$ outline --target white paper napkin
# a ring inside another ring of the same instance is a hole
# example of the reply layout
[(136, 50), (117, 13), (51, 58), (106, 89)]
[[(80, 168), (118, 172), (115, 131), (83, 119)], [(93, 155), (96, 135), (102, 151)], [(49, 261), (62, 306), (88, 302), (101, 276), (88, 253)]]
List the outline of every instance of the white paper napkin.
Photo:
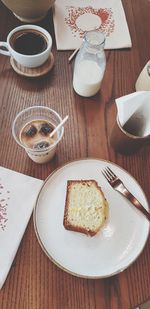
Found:
[(122, 127), (128, 122), (128, 125), (132, 124), (131, 126), (133, 127), (133, 123), (138, 129), (137, 135), (142, 136), (146, 136), (150, 134), (150, 91), (138, 91), (122, 97), (116, 99), (116, 103), (118, 114), (119, 121)]
[(128, 48), (132, 46), (130, 36), (126, 19), (124, 11), (121, 0), (60, 0), (56, 0), (54, 8), (54, 15), (53, 13), (56, 42), (58, 50), (69, 50), (78, 48), (81, 44), (85, 32), (90, 30), (97, 29), (103, 32), (106, 38), (105, 49)]
[(2, 288), (9, 271), (26, 228), (28, 222), (32, 213), (33, 209), (36, 199), (38, 193), (42, 185), (43, 181), (38, 179), (21, 174), (5, 168), (0, 166), (0, 288)]

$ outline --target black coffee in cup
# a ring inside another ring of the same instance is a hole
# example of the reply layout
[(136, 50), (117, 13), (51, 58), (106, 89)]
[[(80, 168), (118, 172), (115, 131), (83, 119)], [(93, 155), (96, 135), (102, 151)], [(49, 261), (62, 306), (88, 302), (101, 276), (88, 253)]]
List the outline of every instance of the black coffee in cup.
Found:
[(27, 29), (28, 30), (19, 31), (14, 33), (11, 38), (10, 40), (10, 44), (15, 51), (21, 54), (26, 55), (35, 55), (43, 52), (47, 47), (47, 40), (45, 36), (41, 33), (39, 31)]

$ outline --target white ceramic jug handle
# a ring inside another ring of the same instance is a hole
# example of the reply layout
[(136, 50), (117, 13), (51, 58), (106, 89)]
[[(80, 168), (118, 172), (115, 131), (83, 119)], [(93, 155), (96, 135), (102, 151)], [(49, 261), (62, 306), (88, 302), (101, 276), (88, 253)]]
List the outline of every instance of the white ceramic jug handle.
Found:
[[(8, 44), (5, 42), (0, 42), (0, 55), (1, 54), (8, 56), (10, 56), (10, 52), (8, 51)], [(1, 49), (1, 47), (5, 47), (7, 50), (5, 50)]]
[(147, 71), (149, 76), (150, 76), (150, 62), (149, 60), (147, 67)]

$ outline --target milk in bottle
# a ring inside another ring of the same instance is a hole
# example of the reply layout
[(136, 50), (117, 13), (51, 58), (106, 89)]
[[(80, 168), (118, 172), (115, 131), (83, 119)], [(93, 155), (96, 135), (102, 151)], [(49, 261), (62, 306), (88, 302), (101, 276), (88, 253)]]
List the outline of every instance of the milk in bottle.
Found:
[(104, 47), (105, 39), (102, 33), (101, 33), (97, 31), (90, 31), (88, 32), (87, 32), (83, 41), (83, 43), (76, 57), (75, 61), (73, 77), (73, 87), (76, 92), (80, 95), (85, 97), (89, 97), (94, 95), (99, 91), (105, 70), (106, 64), (106, 60), (104, 51)]

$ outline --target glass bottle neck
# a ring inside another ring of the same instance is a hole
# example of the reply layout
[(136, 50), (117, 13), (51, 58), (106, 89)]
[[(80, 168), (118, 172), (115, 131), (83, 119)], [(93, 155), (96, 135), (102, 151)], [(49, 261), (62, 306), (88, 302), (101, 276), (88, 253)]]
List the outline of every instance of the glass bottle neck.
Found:
[(91, 49), (96, 50), (104, 49), (105, 42), (105, 38), (103, 34), (101, 32), (92, 30), (92, 31), (87, 32), (85, 35), (84, 39), (84, 43), (86, 47)]

